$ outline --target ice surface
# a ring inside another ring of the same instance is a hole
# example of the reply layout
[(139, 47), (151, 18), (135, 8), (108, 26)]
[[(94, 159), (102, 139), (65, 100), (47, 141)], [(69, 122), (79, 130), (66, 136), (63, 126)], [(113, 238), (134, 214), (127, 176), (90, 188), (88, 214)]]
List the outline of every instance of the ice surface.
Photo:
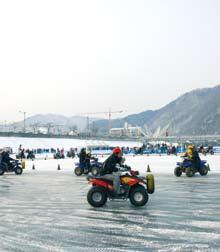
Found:
[[(180, 156), (155, 155), (151, 155), (135, 156), (129, 155), (125, 156), (126, 160), (126, 164), (130, 166), (135, 170), (139, 170), (140, 172), (145, 173), (149, 164), (151, 170), (155, 173), (163, 174), (165, 173), (173, 175), (173, 172), (177, 162), (181, 161)], [(31, 169), (34, 163), (38, 170), (56, 170), (59, 163), (63, 171), (73, 171), (74, 163), (78, 161), (76, 157), (75, 159), (70, 159), (52, 160), (54, 159), (45, 160), (27, 161), (27, 169)], [(212, 173), (220, 173), (220, 155), (217, 154), (212, 156), (210, 155), (205, 156), (201, 155), (201, 159), (207, 161), (210, 166)], [(100, 161), (103, 161), (108, 157), (100, 155), (98, 157)], [(43, 155), (43, 157), (47, 155)]]
[[(181, 157), (163, 155), (165, 156), (126, 156), (126, 163), (144, 174), (148, 164), (155, 175), (156, 190), (155, 194), (151, 195), (148, 204), (141, 208), (135, 208), (128, 202), (115, 201), (108, 202), (106, 206), (100, 209), (94, 209), (87, 203), (86, 196), (90, 187), (84, 176), (76, 177), (73, 172), (75, 159), (53, 160), (45, 160), (27, 161), (27, 167), (22, 175), (6, 174), (0, 178), (0, 214), (1, 218), (0, 231), (0, 251), (17, 252), (42, 252), (46, 251), (73, 252), (90, 251), (98, 252), (117, 251), (121, 252), (130, 251), (194, 251), (220, 251), (220, 155), (201, 157), (207, 160), (212, 170), (205, 178), (198, 175), (192, 178), (188, 178), (184, 175), (178, 179), (172, 174), (176, 163)], [(62, 171), (56, 170), (59, 163)], [(36, 170), (31, 170), (34, 163)], [(106, 157), (100, 157), (101, 162)]]
[(82, 147), (94, 145), (98, 145), (103, 146), (107, 145), (112, 146), (121, 146), (119, 147), (125, 146), (132, 147), (139, 146), (143, 145), (139, 142), (125, 141), (108, 141), (90, 140), (68, 139), (46, 138), (29, 138), (9, 137), (0, 137), (0, 148), (5, 147), (9, 147), (13, 148), (14, 151), (17, 151), (20, 144), (22, 144), (23, 148), (27, 149), (30, 148), (30, 149), (35, 148), (62, 148), (69, 149), (72, 147)]

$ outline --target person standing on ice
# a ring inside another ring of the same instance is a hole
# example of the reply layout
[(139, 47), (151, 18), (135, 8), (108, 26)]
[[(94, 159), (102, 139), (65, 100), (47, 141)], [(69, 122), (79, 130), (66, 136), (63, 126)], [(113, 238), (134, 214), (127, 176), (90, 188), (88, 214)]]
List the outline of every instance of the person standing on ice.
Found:
[(65, 150), (64, 152), (64, 148), (62, 148), (61, 151), (60, 151), (62, 156), (64, 156)]
[(20, 153), (22, 150), (22, 145), (20, 144), (18, 149), (18, 153)]
[(102, 168), (100, 172), (100, 175), (106, 178), (106, 179), (113, 180), (114, 193), (117, 195), (121, 194), (120, 193), (120, 178), (121, 172), (119, 171), (119, 167), (120, 167), (123, 160), (122, 155), (123, 157), (123, 154), (120, 148), (119, 149), (118, 147), (114, 149), (112, 155), (107, 158), (103, 164)]

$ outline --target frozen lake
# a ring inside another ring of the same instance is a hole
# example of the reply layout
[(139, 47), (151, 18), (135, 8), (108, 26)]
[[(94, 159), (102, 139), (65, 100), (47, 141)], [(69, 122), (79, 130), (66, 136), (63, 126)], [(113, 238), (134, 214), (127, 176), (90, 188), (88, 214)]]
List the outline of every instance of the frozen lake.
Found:
[(31, 149), (42, 148), (42, 149), (49, 148), (64, 148), (65, 150), (69, 150), (70, 148), (75, 147), (79, 148), (87, 146), (106, 146), (106, 145), (115, 147), (116, 146), (120, 146), (120, 147), (124, 146), (135, 147), (143, 145), (139, 142), (129, 141), (113, 141), (91, 140), (72, 139), (52, 138), (40, 138), (10, 137), (0, 137), (0, 148), (7, 147), (11, 147), (15, 153), (16, 151), (17, 153), (19, 145), (22, 144), (23, 148), (27, 149)]
[[(1, 219), (0, 232), (0, 251), (20, 252), (57, 251), (61, 252), (84, 251), (183, 251), (220, 251), (220, 156), (206, 156), (212, 170), (207, 177), (196, 176), (192, 178), (183, 177), (177, 178), (173, 176), (173, 169), (178, 157), (157, 156), (143, 157), (127, 157), (127, 163), (144, 172), (148, 163), (155, 174), (156, 186), (156, 193), (151, 195), (147, 206), (140, 208), (135, 208), (128, 202), (110, 201), (104, 208), (94, 209), (87, 204), (86, 196), (89, 186), (84, 177), (76, 177), (73, 173), (73, 160), (68, 159), (59, 161), (55, 160), (39, 160), (34, 162), (36, 170), (31, 170), (33, 163), (29, 162), (22, 176), (10, 174), (0, 177), (0, 197), (1, 201), (0, 210)], [(58, 162), (61, 166), (62, 171), (57, 171)]]

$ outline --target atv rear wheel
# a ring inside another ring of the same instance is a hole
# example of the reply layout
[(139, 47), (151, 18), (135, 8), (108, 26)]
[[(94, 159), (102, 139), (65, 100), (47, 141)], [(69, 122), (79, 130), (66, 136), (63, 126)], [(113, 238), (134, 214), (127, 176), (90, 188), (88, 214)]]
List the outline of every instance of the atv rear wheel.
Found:
[(87, 195), (87, 200), (90, 205), (94, 207), (101, 207), (105, 205), (107, 200), (107, 193), (106, 189), (101, 187), (95, 186), (96, 187), (92, 187), (89, 191)]
[(15, 168), (15, 174), (20, 175), (23, 173), (23, 169), (22, 168), (18, 166), (18, 167)]
[(77, 176), (81, 176), (83, 174), (83, 170), (79, 167), (76, 167), (74, 171), (75, 175)]
[(100, 168), (95, 167), (94, 166), (91, 170), (92, 175), (94, 176), (98, 176), (100, 172), (99, 169)]
[(174, 169), (174, 174), (176, 177), (180, 177), (182, 175), (182, 171), (181, 168), (177, 167)]
[(148, 194), (146, 189), (142, 186), (137, 186), (133, 188), (132, 187), (129, 197), (131, 204), (133, 204), (135, 206), (140, 207), (146, 205), (146, 204), (148, 201)]
[(205, 166), (199, 170), (200, 175), (202, 176), (206, 176), (208, 174), (209, 168), (206, 166)]
[(187, 178), (188, 177), (192, 177), (194, 174), (194, 170), (190, 167), (186, 168), (186, 172), (185, 170), (186, 173)]
[(0, 164), (0, 176), (4, 175), (5, 171), (7, 171), (7, 164), (3, 162), (3, 163)]

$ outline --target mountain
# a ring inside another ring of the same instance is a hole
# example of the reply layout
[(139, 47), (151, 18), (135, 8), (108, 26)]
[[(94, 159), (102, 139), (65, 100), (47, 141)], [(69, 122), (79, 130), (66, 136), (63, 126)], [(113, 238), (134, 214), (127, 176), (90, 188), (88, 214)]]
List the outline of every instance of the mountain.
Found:
[[(181, 96), (167, 105), (158, 110), (149, 110), (138, 114), (130, 115), (124, 118), (118, 119), (112, 121), (112, 127), (123, 127), (124, 123), (127, 122), (130, 124), (140, 126), (149, 130), (152, 132), (152, 135), (157, 136), (165, 135), (165, 132), (168, 131), (170, 135), (193, 135), (220, 134), (220, 85), (213, 88), (196, 89)], [(95, 121), (96, 126), (103, 130), (107, 129), (108, 122), (105, 120)]]
[[(169, 135), (179, 136), (184, 135), (193, 135), (220, 134), (220, 85), (213, 88), (209, 88), (197, 89), (185, 94), (158, 110), (148, 110), (141, 113), (130, 115), (123, 118), (116, 119), (111, 121), (111, 127), (123, 127), (126, 122), (134, 126), (140, 126), (148, 132), (149, 132), (154, 136), (164, 136), (166, 131), (168, 131)], [(34, 125), (49, 127), (48, 125), (54, 125), (50, 128), (57, 127), (58, 132), (64, 132), (76, 127), (81, 131), (85, 131), (87, 128), (88, 122), (86, 117), (78, 116), (68, 117), (60, 115), (50, 114), (44, 115), (37, 115), (27, 118), (26, 123), (26, 127), (33, 130)], [(103, 119), (89, 118), (90, 126), (91, 127), (96, 130), (98, 129), (99, 133), (105, 133), (108, 131), (109, 121)], [(23, 129), (23, 121), (16, 123), (11, 126), (18, 131)]]
[[(86, 130), (88, 122), (88, 121), (87, 117), (79, 116), (65, 117), (67, 116), (52, 114), (39, 114), (30, 117), (26, 119), (26, 128), (41, 127), (46, 127), (48, 128), (51, 124), (51, 128), (54, 127), (59, 128), (65, 131), (65, 130), (69, 130), (72, 128), (76, 128), (82, 131)], [(18, 130), (22, 130), (23, 128), (24, 123), (23, 121), (12, 124), (14, 125), (12, 126)], [(89, 118), (89, 123), (90, 123), (96, 120), (98, 120), (94, 118)]]

